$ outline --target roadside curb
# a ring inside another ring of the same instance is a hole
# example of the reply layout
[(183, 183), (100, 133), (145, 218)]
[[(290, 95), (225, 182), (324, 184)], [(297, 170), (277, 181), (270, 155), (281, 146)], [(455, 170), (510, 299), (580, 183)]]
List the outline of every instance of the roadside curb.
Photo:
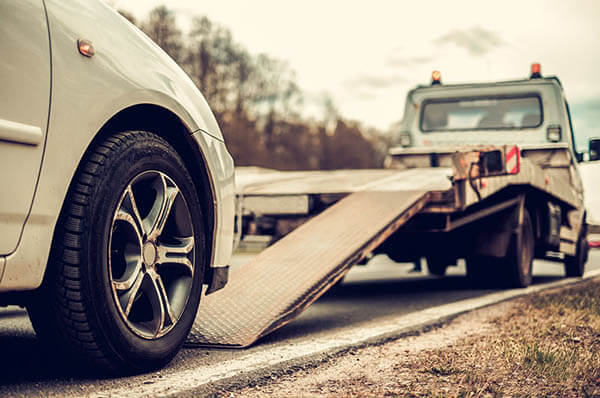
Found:
[(585, 273), (584, 278), (566, 278), (558, 281), (526, 288), (506, 290), (431, 308), (400, 316), (387, 317), (377, 323), (377, 326), (360, 325), (344, 330), (343, 336), (324, 337), (305, 342), (276, 347), (267, 352), (253, 353), (217, 364), (179, 371), (148, 385), (141, 385), (100, 391), (91, 396), (106, 397), (179, 396), (202, 396), (244, 387), (264, 384), (273, 379), (303, 369), (313, 368), (333, 357), (358, 348), (380, 344), (433, 329), (462, 314), (505, 301), (538, 292), (580, 283), (600, 276), (600, 269)]

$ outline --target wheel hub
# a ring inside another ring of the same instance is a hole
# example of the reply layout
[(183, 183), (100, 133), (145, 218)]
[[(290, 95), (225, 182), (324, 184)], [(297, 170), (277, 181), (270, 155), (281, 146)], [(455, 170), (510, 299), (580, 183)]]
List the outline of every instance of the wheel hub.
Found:
[(147, 267), (151, 267), (155, 264), (157, 257), (157, 249), (154, 243), (150, 241), (148, 241), (144, 244), (143, 249), (143, 259), (144, 263)]

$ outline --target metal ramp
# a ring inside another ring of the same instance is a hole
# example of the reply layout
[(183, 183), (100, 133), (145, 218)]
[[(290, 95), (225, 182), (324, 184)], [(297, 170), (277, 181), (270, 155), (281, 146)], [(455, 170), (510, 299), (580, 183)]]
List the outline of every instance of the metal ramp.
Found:
[(232, 271), (227, 287), (202, 299), (198, 313), (187, 341), (187, 346), (206, 346), (247, 347), (260, 338), (291, 321), (335, 283), (357, 262), (376, 247), (426, 205), (429, 191), (364, 191), (351, 194), (301, 226), (262, 252), (249, 263)]

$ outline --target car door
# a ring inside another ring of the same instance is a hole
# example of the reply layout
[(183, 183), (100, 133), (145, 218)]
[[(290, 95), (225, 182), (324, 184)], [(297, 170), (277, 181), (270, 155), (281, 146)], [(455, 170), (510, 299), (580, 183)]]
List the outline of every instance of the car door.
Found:
[(48, 120), (51, 86), (51, 62), (48, 27), (43, 0), (0, 0), (0, 255), (8, 254), (15, 250), (32, 203), (42, 161)]

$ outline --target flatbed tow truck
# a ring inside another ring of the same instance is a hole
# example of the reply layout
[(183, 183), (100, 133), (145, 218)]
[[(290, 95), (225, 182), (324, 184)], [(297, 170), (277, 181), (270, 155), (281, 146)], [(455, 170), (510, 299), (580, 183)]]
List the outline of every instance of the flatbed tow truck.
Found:
[(257, 255), (250, 263), (232, 271), (226, 288), (204, 297), (188, 341), (189, 345), (244, 347), (287, 323), (343, 277), (350, 267), (374, 253), (385, 252), (395, 261), (413, 261), (425, 256), (430, 273), (440, 275), (460, 258), (466, 259), (468, 277), (475, 285), (499, 280), (505, 287), (524, 287), (530, 284), (533, 258), (541, 258), (564, 262), (566, 276), (582, 276), (587, 258), (587, 228), (582, 185), (577, 163), (583, 158), (576, 150), (568, 106), (559, 80), (554, 77), (541, 77), (539, 64), (533, 64), (530, 79), (491, 83), (442, 85), (439, 72), (434, 72), (431, 86), (419, 86), (408, 93), (404, 117), (397, 139), (399, 146), (391, 148), (384, 169), (288, 172), (251, 168), (238, 170), (238, 229), (243, 240), (252, 235), (271, 235), (276, 242)]

